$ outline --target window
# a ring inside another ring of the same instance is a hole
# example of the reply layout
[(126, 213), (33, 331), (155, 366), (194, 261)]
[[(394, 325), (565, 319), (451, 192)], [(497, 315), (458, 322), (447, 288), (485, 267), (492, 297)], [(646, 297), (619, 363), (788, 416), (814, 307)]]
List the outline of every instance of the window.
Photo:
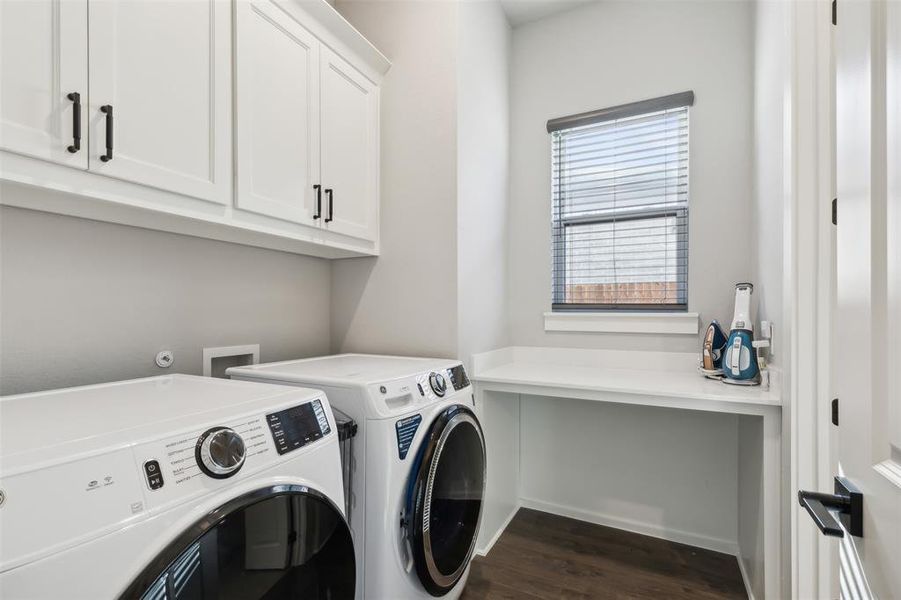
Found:
[(688, 235), (689, 106), (693, 105), (693, 91), (548, 121), (547, 127), (552, 139), (552, 202), (553, 310), (573, 309), (680, 310), (687, 309)]

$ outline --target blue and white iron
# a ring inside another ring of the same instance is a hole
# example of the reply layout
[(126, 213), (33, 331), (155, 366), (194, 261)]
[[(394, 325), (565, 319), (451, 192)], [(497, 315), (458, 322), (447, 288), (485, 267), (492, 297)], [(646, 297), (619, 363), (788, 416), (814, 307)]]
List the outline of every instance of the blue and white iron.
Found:
[(709, 325), (705, 333), (703, 341), (701, 357), (701, 363), (699, 366), (699, 372), (709, 379), (720, 379), (724, 376), (723, 369), (723, 359), (728, 340), (728, 336), (724, 332), (717, 320), (713, 320)]
[(758, 385), (760, 381), (760, 372), (757, 357), (756, 350), (753, 346), (753, 323), (750, 317), (750, 298), (753, 291), (753, 285), (749, 283), (736, 283), (735, 310), (730, 333), (722, 363), (725, 383), (740, 385)]

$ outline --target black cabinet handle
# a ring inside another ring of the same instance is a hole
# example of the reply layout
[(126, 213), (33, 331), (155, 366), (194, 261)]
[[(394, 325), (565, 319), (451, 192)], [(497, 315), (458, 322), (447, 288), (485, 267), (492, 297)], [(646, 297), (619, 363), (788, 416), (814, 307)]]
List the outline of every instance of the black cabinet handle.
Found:
[(836, 476), (834, 480), (834, 494), (799, 490), (798, 495), (799, 504), (804, 507), (822, 533), (828, 536), (839, 537), (844, 537), (844, 531), (836, 518), (829, 509), (837, 510), (846, 528), (851, 535), (859, 537), (863, 535), (863, 494), (846, 478)]
[(113, 128), (114, 124), (113, 117), (113, 107), (110, 105), (104, 105), (99, 108), (106, 116), (106, 153), (100, 157), (101, 161), (107, 162), (113, 159)]
[(68, 152), (75, 153), (79, 151), (81, 146), (81, 102), (80, 93), (76, 92), (72, 92), (67, 95), (68, 99), (73, 102), (73, 144), (67, 147)]
[(316, 201), (316, 211), (312, 218), (315, 220), (321, 218), (322, 204), (322, 189), (320, 184), (314, 184), (313, 188), (316, 192), (317, 196)]
[(327, 223), (333, 220), (333, 189), (325, 189), (325, 192), (328, 198), (328, 217), (323, 220)]

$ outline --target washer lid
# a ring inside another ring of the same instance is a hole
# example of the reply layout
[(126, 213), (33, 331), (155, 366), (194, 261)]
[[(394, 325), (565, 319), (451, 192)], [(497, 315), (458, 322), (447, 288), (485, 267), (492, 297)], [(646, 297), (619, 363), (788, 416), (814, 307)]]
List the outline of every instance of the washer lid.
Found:
[(411, 377), (430, 370), (444, 369), (459, 365), (460, 361), (444, 359), (388, 356), (359, 354), (344, 354), (331, 356), (229, 368), (226, 373), (233, 377), (298, 383), (332, 385), (365, 385), (406, 377)]

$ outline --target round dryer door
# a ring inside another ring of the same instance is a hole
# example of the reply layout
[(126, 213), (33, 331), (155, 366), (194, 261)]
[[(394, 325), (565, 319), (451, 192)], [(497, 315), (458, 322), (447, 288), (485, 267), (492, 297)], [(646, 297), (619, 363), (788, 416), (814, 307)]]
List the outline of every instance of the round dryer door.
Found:
[(412, 476), (407, 512), (407, 534), (418, 576), (426, 590), (434, 596), (441, 596), (451, 590), (463, 574), (473, 553), (480, 522), (485, 486), (485, 446), (481, 428), (474, 414), (464, 406), (452, 406), (443, 412), (434, 422), (417, 458)]
[(195, 600), (220, 598), (282, 600), (301, 598), (353, 600), (355, 589), (355, 561), (351, 533), (339, 509), (325, 496), (305, 486), (293, 485), (276, 485), (245, 494), (214, 510), (183, 533), (161, 552), (122, 595), (122, 599), (160, 600), (165, 599)]

